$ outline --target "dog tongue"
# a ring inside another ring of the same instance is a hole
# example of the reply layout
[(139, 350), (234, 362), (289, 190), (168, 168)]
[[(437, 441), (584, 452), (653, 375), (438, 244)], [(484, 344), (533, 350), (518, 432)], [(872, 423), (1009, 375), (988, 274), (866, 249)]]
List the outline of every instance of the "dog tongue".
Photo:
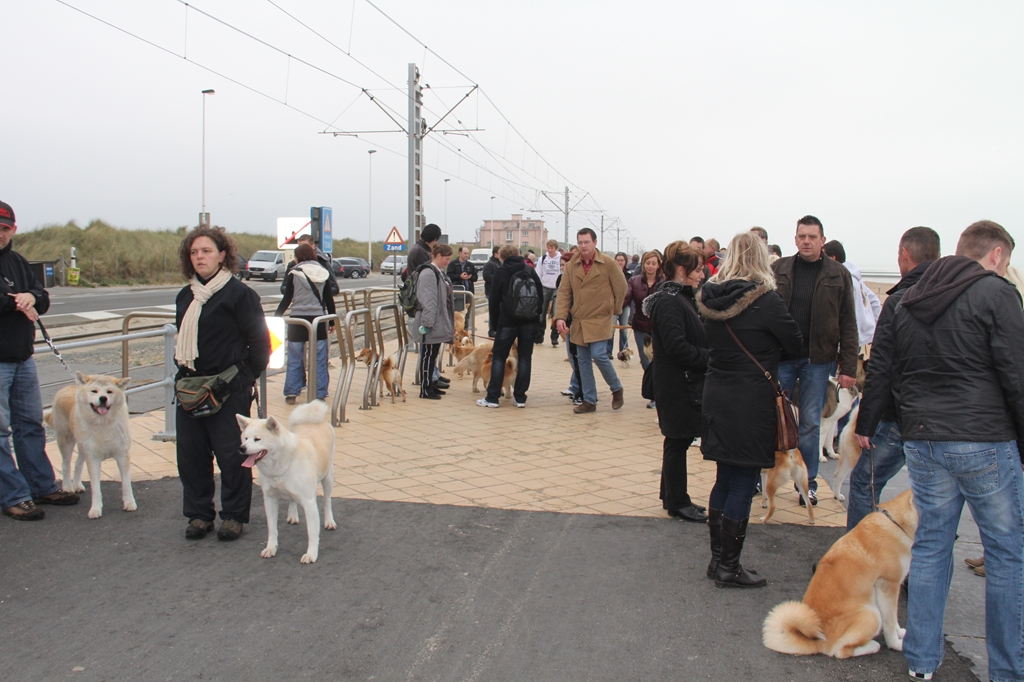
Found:
[(104, 406), (99, 406), (95, 408), (95, 409), (98, 414), (103, 415), (107, 413), (108, 412), (108, 408)]
[(252, 454), (248, 455), (248, 456), (241, 466), (247, 468), (252, 468), (262, 457), (266, 455), (266, 450)]

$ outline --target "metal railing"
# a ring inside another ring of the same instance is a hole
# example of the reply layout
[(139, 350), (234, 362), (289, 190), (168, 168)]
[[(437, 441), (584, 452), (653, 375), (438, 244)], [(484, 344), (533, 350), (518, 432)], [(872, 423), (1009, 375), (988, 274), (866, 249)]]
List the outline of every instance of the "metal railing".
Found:
[[(384, 355), (385, 342), (383, 334), (382, 318), (386, 312), (392, 312), (398, 337), (398, 349), (393, 355), (399, 359), (395, 365), (400, 377), (404, 375), (404, 366), (408, 348), (408, 335), (406, 326), (403, 320), (403, 314), (399, 305), (395, 304), (380, 305), (376, 310), (374, 318), (378, 352), (374, 359), (370, 382), (371, 405), (377, 406), (376, 398), (380, 384)], [(393, 392), (393, 385), (387, 388)], [(383, 395), (382, 386), (379, 394)]]

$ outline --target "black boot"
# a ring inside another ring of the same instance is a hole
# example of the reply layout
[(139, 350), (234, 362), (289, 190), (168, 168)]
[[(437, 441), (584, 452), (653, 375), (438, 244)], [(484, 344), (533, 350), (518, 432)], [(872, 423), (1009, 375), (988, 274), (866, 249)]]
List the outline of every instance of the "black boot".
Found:
[(722, 519), (722, 510), (708, 509), (708, 523), (710, 535), (711, 560), (708, 566), (706, 574), (709, 579), (715, 579), (720, 563), (722, 543), (721, 537)]
[(742, 588), (761, 587), (766, 586), (766, 579), (742, 567), (739, 560), (742, 552), (749, 517), (739, 521), (723, 516), (721, 522), (721, 554), (720, 563), (715, 578), (715, 587), (738, 587)]

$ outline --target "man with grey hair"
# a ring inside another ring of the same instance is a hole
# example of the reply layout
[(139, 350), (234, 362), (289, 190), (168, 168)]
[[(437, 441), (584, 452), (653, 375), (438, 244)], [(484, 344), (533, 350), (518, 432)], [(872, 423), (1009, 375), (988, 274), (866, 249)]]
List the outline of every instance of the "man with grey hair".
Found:
[(1015, 241), (1003, 227), (988, 220), (972, 224), (961, 234), (955, 255), (935, 261), (906, 292), (896, 310), (893, 323), (892, 386), (904, 442), (904, 450), (919, 523), (913, 540), (906, 634), (902, 648), (913, 678), (930, 679), (944, 655), (943, 617), (952, 575), (952, 551), (963, 506), (966, 501), (981, 532), (986, 571), (986, 642), (989, 663), (988, 680), (1024, 680), (1024, 613), (1024, 491), (1019, 443), (1024, 436), (1024, 313), (1019, 292), (1004, 277)]

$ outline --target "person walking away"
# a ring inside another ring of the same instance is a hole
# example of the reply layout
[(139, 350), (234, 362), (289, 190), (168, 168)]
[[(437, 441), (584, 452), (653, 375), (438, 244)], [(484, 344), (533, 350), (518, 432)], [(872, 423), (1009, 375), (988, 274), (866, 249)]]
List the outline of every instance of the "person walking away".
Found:
[[(643, 311), (642, 303), (654, 290), (657, 285), (665, 279), (662, 269), (661, 257), (655, 250), (643, 254), (642, 267), (637, 274), (629, 279), (627, 285), (627, 291), (624, 302), (624, 307), (630, 306), (634, 307), (632, 322), (634, 341), (642, 369), (646, 370), (651, 361), (644, 352), (644, 336), (651, 334), (651, 325), (650, 321)], [(653, 402), (647, 406), (653, 408)]]
[[(613, 319), (621, 313), (626, 287), (626, 281), (621, 269), (615, 261), (596, 249), (596, 234), (591, 228), (583, 228), (577, 234), (578, 254), (566, 265), (559, 288), (556, 315), (556, 325), (559, 333), (567, 333), (571, 342), (576, 345), (583, 401), (574, 407), (574, 414), (596, 412), (597, 392), (593, 369), (595, 363), (612, 392), (612, 410), (619, 410), (624, 402), (623, 389), (607, 351), (607, 341), (613, 337)], [(567, 322), (571, 315), (571, 327)]]
[[(903, 233), (898, 248), (897, 259), (901, 280), (889, 290), (875, 329), (870, 358), (866, 365), (866, 378), (856, 425), (856, 441), (862, 449), (860, 457), (850, 476), (847, 516), (847, 529), (852, 530), (865, 516), (873, 511), (887, 482), (905, 466), (903, 442), (892, 392), (892, 326), (896, 309), (908, 289), (919, 281), (931, 263), (940, 257), (940, 237), (935, 231), (927, 227), (914, 227)], [(874, 481), (874, 497), (872, 498), (872, 477)]]
[(825, 240), (822, 223), (816, 217), (808, 215), (798, 220), (795, 241), (798, 251), (796, 255), (779, 259), (772, 264), (778, 291), (791, 315), (800, 327), (803, 340), (803, 349), (781, 363), (778, 377), (783, 389), (792, 395), (798, 379), (800, 384), (799, 401), (799, 448), (808, 471), (810, 503), (817, 505), (817, 477), (820, 455), (820, 422), (831, 371), (838, 358), (837, 382), (841, 388), (850, 388), (856, 381), (859, 344), (852, 278), (848, 270), (822, 253)]
[[(492, 255), (488, 261), (482, 267), (482, 276), (484, 281), (485, 295), (489, 300), (491, 285), (495, 272), (500, 267), (501, 263), (498, 257), (500, 246), (492, 246)], [(488, 336), (492, 339), (495, 335), (495, 330), (489, 327)]]
[(664, 439), (660, 491), (660, 500), (670, 516), (693, 522), (707, 522), (706, 508), (693, 504), (688, 492), (687, 469), (687, 451), (701, 429), (701, 408), (708, 351), (704, 330), (696, 308), (695, 291), (703, 279), (704, 254), (681, 241), (676, 241), (665, 247), (664, 279), (636, 310), (648, 320), (653, 342), (653, 385), (659, 425)]
[[(555, 299), (557, 293), (558, 279), (561, 273), (561, 255), (558, 250), (558, 242), (552, 238), (546, 243), (547, 252), (540, 257), (537, 267), (538, 272), (543, 288), (543, 297), (538, 329), (534, 341), (538, 344), (544, 343), (544, 333), (547, 326), (547, 319), (554, 315)], [(550, 339), (552, 347), (558, 347), (558, 334), (552, 322), (550, 333)]]
[(419, 304), (415, 316), (410, 319), (410, 328), (415, 329), (421, 346), (419, 369), (420, 387), (420, 398), (438, 400), (445, 392), (434, 373), (441, 344), (454, 342), (454, 296), (451, 282), (445, 273), (453, 254), (451, 247), (445, 244), (433, 244), (431, 262), (411, 275), (418, 278), (416, 291)]
[[(317, 245), (311, 234), (305, 234), (297, 238), (297, 245), (304, 243), (313, 248), (316, 262), (322, 266), (328, 273), (328, 290), (331, 297), (336, 296), (340, 290), (337, 279), (332, 267), (332, 259), (323, 252)], [(298, 263), (295, 259), (293, 253), (293, 260), (289, 262), (286, 268), (286, 276)], [(280, 290), (283, 296), (286, 283), (282, 282)], [(372, 271), (373, 267), (372, 261), (370, 265)]]
[[(275, 312), (275, 316), (281, 317), (290, 308), (291, 316), (312, 323), (315, 318), (323, 315), (336, 313), (334, 297), (330, 295), (329, 272), (318, 262), (313, 249), (308, 243), (300, 243), (295, 251), (296, 266), (286, 276), (284, 295)], [(283, 391), (287, 404), (294, 404), (306, 385), (305, 344), (309, 340), (307, 327), (296, 324), (288, 325), (287, 336), (288, 340), (286, 377)], [(321, 321), (316, 330), (316, 366), (317, 378), (317, 400), (327, 399), (329, 389), (328, 356), (330, 327)]]
[(223, 228), (200, 226), (188, 233), (178, 249), (181, 272), (190, 282), (176, 297), (176, 324), (178, 331), (175, 352), (178, 379), (188, 376), (215, 376), (237, 366), (238, 372), (228, 385), (230, 392), (218, 412), (198, 418), (178, 405), (175, 414), (177, 466), (183, 489), (183, 514), (190, 520), (185, 532), (186, 539), (200, 539), (213, 530), (216, 513), (214, 503), (215, 485), (213, 463), (215, 457), (220, 473), (222, 523), (217, 534), (219, 541), (237, 540), (249, 519), (252, 489), (252, 469), (241, 466), (245, 458), (239, 451), (241, 429), (235, 415), (250, 416), (256, 380), (266, 368), (270, 354), (269, 334), (259, 294), (232, 276), (237, 264), (236, 247)]
[(970, 225), (960, 236), (954, 256), (937, 259), (905, 293), (896, 310), (893, 325), (892, 381), (911, 487), (919, 520), (912, 548), (906, 630), (902, 648), (913, 678), (929, 679), (942, 662), (944, 651), (943, 619), (953, 568), (953, 546), (965, 500), (978, 526), (984, 550), (986, 574), (985, 627), (989, 680), (1024, 680), (1024, 490), (1019, 443), (1024, 435), (1024, 316), (1020, 294), (1004, 277), (1015, 242), (1002, 226), (987, 220)]
[(525, 408), (531, 377), (532, 355), (542, 297), (543, 284), (535, 269), (527, 265), (518, 248), (513, 245), (501, 246), (498, 256), (503, 265), (494, 274), (488, 305), (492, 328), (496, 330), (492, 352), (491, 373), (485, 397), (478, 400), (476, 404), (482, 407), (495, 408), (499, 406), (499, 398), (504, 380), (505, 363), (515, 342), (518, 349), (518, 365), (513, 391), (513, 404), (518, 408)]
[(4, 329), (0, 337), (0, 509), (5, 516), (27, 521), (44, 519), (45, 511), (38, 508), (38, 504), (73, 505), (79, 501), (78, 495), (62, 491), (56, 482), (54, 470), (45, 450), (45, 431), (43, 425), (43, 410), (37, 371), (33, 358), (36, 320), (50, 308), (49, 294), (32, 272), (26, 259), (13, 249), (13, 236), (17, 231), (16, 216), (10, 204), (0, 201), (0, 328)]
[(715, 580), (718, 587), (760, 587), (766, 584), (765, 578), (740, 565), (755, 483), (761, 469), (775, 466), (776, 409), (774, 384), (746, 353), (750, 352), (773, 378), (778, 376), (781, 355), (798, 355), (802, 345), (801, 331), (778, 294), (766, 251), (755, 235), (745, 231), (733, 238), (717, 275), (703, 285), (697, 295), (697, 305), (702, 318), (710, 351), (703, 395), (701, 445), (704, 459), (717, 462), (716, 480), (708, 504), (711, 556), (706, 575)]

